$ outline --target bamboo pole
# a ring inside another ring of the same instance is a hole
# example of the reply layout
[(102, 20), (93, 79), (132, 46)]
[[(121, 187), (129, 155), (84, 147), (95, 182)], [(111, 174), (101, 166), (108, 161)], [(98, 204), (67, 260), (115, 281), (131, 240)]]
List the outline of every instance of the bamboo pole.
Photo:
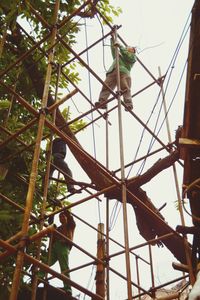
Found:
[[(38, 130), (34, 154), (30, 179), (26, 201), (26, 205), (23, 223), (22, 226), (22, 235), (21, 246), (19, 250), (17, 255), (15, 272), (14, 273), (12, 287), (10, 295), (10, 300), (16, 300), (17, 298), (19, 288), (21, 272), (23, 266), (24, 258), (25, 253), (24, 253), (26, 242), (24, 239), (27, 235), (29, 224), (29, 220), (32, 207), (35, 188), (36, 182), (38, 164), (40, 153), (40, 145), (42, 140), (43, 130), (45, 122), (45, 115), (42, 110), (42, 112), (39, 119)], [(52, 69), (52, 65), (54, 54), (52, 50), (49, 55), (49, 59), (47, 69), (46, 78), (45, 82), (43, 95), (42, 100), (42, 109), (46, 108), (47, 102), (51, 76)], [(57, 29), (55, 26), (52, 31), (51, 40), (51, 44), (53, 44), (55, 40)], [(55, 15), (55, 20), (57, 20), (58, 11), (59, 7), (59, 0), (57, 0), (56, 4)]]
[(152, 285), (151, 283), (153, 293), (152, 294), (152, 298), (155, 299), (155, 294), (154, 290), (155, 286), (154, 275), (153, 262), (152, 251), (152, 247), (150, 243), (148, 246), (149, 252), (150, 268), (151, 277), (151, 281)]
[[(135, 246), (129, 248), (129, 252), (130, 251), (141, 248), (142, 247), (148, 245), (152, 243), (156, 243), (158, 241), (166, 239), (171, 237), (174, 233), (168, 233), (170, 234), (166, 234), (158, 237), (159, 238), (152, 239), (147, 242), (145, 242), (141, 244), (139, 244)], [(110, 259), (114, 257), (122, 254), (125, 253), (125, 250), (123, 250), (112, 254), (108, 256), (108, 259)]]
[[(26, 238), (30, 242), (36, 241), (37, 239), (42, 237), (53, 232), (53, 228), (54, 227), (50, 226), (45, 229), (40, 231), (32, 236)], [(7, 257), (12, 254), (12, 250), (10, 253), (10, 250), (6, 250), (6, 251), (0, 254), (0, 261), (1, 261)], [(16, 239), (18, 239), (22, 237), (22, 232), (18, 232), (14, 237)], [(1, 241), (9, 244), (10, 246), (10, 242), (14, 239), (9, 239), (5, 241), (1, 240)], [(14, 246), (16, 250), (20, 247), (20, 242)]]
[(118, 111), (118, 115), (119, 137), (119, 144), (121, 171), (121, 181), (122, 195), (123, 217), (124, 234), (125, 250), (126, 269), (127, 279), (127, 289), (128, 299), (131, 300), (132, 298), (131, 278), (130, 261), (129, 244), (128, 229), (127, 208), (127, 194), (125, 180), (124, 158), (124, 154), (123, 135), (122, 116), (121, 109), (121, 99), (120, 94), (121, 88), (120, 79), (119, 58), (119, 51), (117, 43), (117, 29), (115, 26), (114, 35), (115, 57), (116, 61), (117, 81), (117, 89)]
[[(50, 149), (48, 149), (47, 154), (46, 172), (45, 173), (44, 183), (43, 200), (40, 215), (41, 220), (42, 220), (39, 225), (39, 230), (42, 230), (44, 223), (45, 212), (47, 204), (47, 199), (49, 183), (49, 178), (51, 159), (52, 137), (52, 133), (51, 132), (50, 139)], [(34, 265), (32, 270), (33, 274), (32, 287), (31, 300), (36, 300), (37, 287), (38, 283), (38, 279), (37, 275), (38, 267)], [(42, 238), (39, 238), (36, 243), (36, 259), (40, 260)], [(57, 99), (58, 86), (59, 78), (57, 78), (56, 88), (55, 95), (55, 99)], [(46, 290), (46, 286), (44, 286), (44, 290), (43, 299), (45, 300), (47, 292)], [(53, 121), (55, 124), (55, 118), (56, 110), (54, 110), (53, 113)], [(59, 4), (56, 1), (55, 6), (55, 12), (57, 12), (56, 6)], [(53, 17), (56, 18), (56, 15)], [(53, 21), (56, 22), (56, 19)], [(55, 100), (55, 104), (57, 103)], [(50, 254), (49, 252), (49, 256), (50, 258)], [(53, 107), (52, 110), (54, 109)], [(52, 233), (51, 236), (52, 238)]]
[(136, 266), (136, 274), (137, 278), (138, 292), (138, 296), (139, 294), (138, 299), (141, 300), (140, 293), (140, 282), (139, 267), (138, 257), (139, 258), (138, 256), (135, 256)]
[[(46, 207), (48, 190), (49, 182), (50, 165), (51, 159), (51, 150), (50, 150), (47, 155), (47, 163), (45, 176), (44, 185), (43, 197), (43, 201), (41, 209), (41, 215), (42, 221), (39, 226), (39, 230), (42, 230), (44, 223), (45, 209)], [(55, 38), (57, 31), (56, 23), (58, 18), (58, 13), (60, 4), (60, 0), (56, 0), (55, 5), (53, 19), (53, 28), (52, 35), (51, 46), (54, 44)], [(37, 274), (36, 276), (37, 270), (37, 266), (34, 266), (33, 273), (34, 275), (32, 283), (32, 287), (31, 300), (36, 300), (37, 287), (38, 283)], [(41, 249), (41, 244), (42, 238), (37, 239), (37, 250), (36, 257), (39, 261), (40, 257)], [(49, 63), (53, 63), (53, 55), (54, 47), (52, 50), (52, 54), (49, 55)], [(59, 79), (57, 81), (56, 87), (55, 100), (57, 97), (58, 87), (58, 83)], [(50, 68), (49, 81), (48, 85), (50, 84), (51, 72), (52, 71)], [(53, 117), (53, 121), (55, 124), (55, 113), (54, 111)], [(52, 107), (48, 110), (50, 112), (56, 108)], [(50, 90), (48, 86), (47, 91)], [(48, 100), (48, 95), (47, 98)], [(57, 103), (56, 101), (55, 104)]]
[[(45, 177), (44, 184), (43, 200), (43, 204), (41, 210), (41, 217), (43, 220), (42, 224), (40, 224), (40, 230), (44, 224), (45, 211), (47, 206), (47, 201), (49, 182), (49, 178), (51, 162), (52, 149), (52, 145), (53, 135), (51, 131), (50, 138), (50, 143), (49, 148), (47, 152), (47, 160)], [(57, 102), (58, 89), (60, 77), (60, 66), (58, 66), (58, 70), (56, 86), (55, 93), (55, 105)], [(50, 239), (49, 243), (48, 262), (48, 266), (50, 262), (51, 253), (52, 249), (52, 243), (53, 235), (52, 233)], [(39, 240), (38, 243), (37, 257), (39, 260), (40, 256), (40, 250), (41, 240)], [(47, 295), (47, 293), (46, 284), (44, 287), (43, 298), (43, 300), (45, 300)], [(55, 125), (56, 111), (56, 106), (53, 111), (53, 122)], [(37, 287), (38, 278), (35, 275), (33, 284)], [(33, 292), (32, 295), (32, 300), (36, 300), (34, 298)], [(45, 279), (47, 278), (47, 274), (45, 274)]]
[(21, 134), (25, 132), (25, 131), (31, 127), (37, 122), (38, 118), (33, 118), (31, 121), (22, 128), (13, 134), (12, 134), (0, 144), (0, 149), (4, 147), (11, 141), (16, 138)]
[[(104, 300), (105, 298), (105, 268), (104, 264), (100, 263), (97, 263), (96, 276), (96, 293), (100, 295)], [(104, 225), (103, 223), (99, 223), (98, 226), (98, 230), (97, 249), (97, 257), (99, 260), (103, 260), (105, 257), (105, 240), (103, 235), (104, 231)]]
[[(178, 179), (176, 166), (177, 165), (173, 164), (173, 172), (176, 190), (178, 202), (179, 214), (180, 212), (181, 225), (185, 226), (185, 222), (182, 204), (182, 201), (180, 192)], [(184, 235), (184, 239), (185, 253), (188, 266), (189, 270), (189, 274), (191, 283), (193, 285), (195, 281), (195, 276), (193, 270), (191, 258), (189, 251), (189, 246), (188, 242), (187, 237), (188, 236)], [(169, 122), (167, 111), (166, 100), (163, 86), (163, 82), (161, 82), (161, 86), (160, 84), (163, 102), (164, 112), (166, 121), (166, 125), (168, 138), (169, 143), (173, 142), (172, 141)], [(158, 67), (159, 76), (161, 77), (161, 69), (162, 68)], [(172, 150), (169, 151), (172, 152)]]
[(77, 9), (73, 11), (70, 15), (65, 17), (58, 25), (59, 30), (62, 26), (63, 26), (69, 21), (75, 16), (79, 14), (78, 13), (83, 9), (86, 9), (86, 6), (89, 4), (91, 4), (92, 0), (86, 0), (88, 1), (84, 1), (84, 3)]
[[(110, 241), (109, 236), (110, 238), (109, 232), (110, 228), (109, 227), (110, 204), (110, 202), (107, 196), (106, 201), (106, 243), (105, 247), (106, 259), (109, 254), (110, 250)], [(106, 122), (105, 126), (106, 132), (106, 168), (109, 169), (109, 129), (108, 110), (108, 105), (106, 108)], [(107, 259), (106, 270), (106, 295), (107, 295), (106, 299), (109, 300), (110, 300), (110, 277), (109, 266), (109, 262)]]
[(0, 78), (2, 77), (9, 72), (12, 68), (16, 66), (22, 61), (30, 55), (37, 47), (43, 43), (50, 37), (51, 33), (48, 33), (47, 35), (38, 42), (29, 50), (25, 53), (20, 56), (15, 62), (10, 64), (5, 70), (0, 73)]
[(73, 91), (65, 96), (61, 99), (57, 101), (46, 109), (50, 112), (51, 112), (56, 109), (62, 104), (70, 98), (74, 96), (78, 91), (78, 89), (74, 89)]

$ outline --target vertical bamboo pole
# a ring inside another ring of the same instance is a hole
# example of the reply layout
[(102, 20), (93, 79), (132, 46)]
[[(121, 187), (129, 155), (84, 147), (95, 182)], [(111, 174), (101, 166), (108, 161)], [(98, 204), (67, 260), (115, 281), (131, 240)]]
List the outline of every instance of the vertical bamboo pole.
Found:
[[(50, 164), (50, 153), (48, 150), (47, 157), (47, 165), (45, 177), (44, 184), (43, 201), (41, 211), (41, 216), (42, 220), (40, 224), (39, 225), (39, 230), (42, 230), (44, 225), (44, 219), (43, 219), (45, 212), (46, 205), (47, 199), (48, 180), (49, 176)], [(33, 266), (33, 274), (34, 274), (32, 282), (32, 287), (31, 300), (35, 300), (36, 299), (37, 287), (38, 283), (37, 272), (38, 268), (37, 266)], [(41, 246), (42, 238), (41, 238), (36, 241), (37, 248), (36, 259), (40, 260)]]
[(152, 288), (153, 292), (152, 299), (155, 299), (155, 289), (154, 291), (155, 287), (154, 276), (153, 264), (152, 251), (151, 246), (152, 245), (148, 244), (149, 252), (150, 266), (151, 276)]
[[(109, 255), (110, 250), (109, 235), (109, 200), (107, 197), (106, 202), (106, 259)], [(110, 298), (110, 277), (109, 266), (109, 262), (107, 259), (106, 270), (106, 297), (107, 295), (106, 299), (109, 300)]]
[[(105, 298), (105, 266), (101, 263), (98, 262), (97, 264), (96, 279), (96, 294), (100, 295), (104, 300)], [(105, 248), (104, 229), (104, 225), (103, 223), (99, 223), (98, 225), (98, 229), (97, 248), (97, 258), (101, 260), (104, 260), (105, 256)]]
[[(185, 226), (185, 223), (183, 211), (181, 197), (179, 187), (177, 172), (175, 164), (173, 164), (173, 171), (176, 189), (177, 196), (178, 200), (178, 206), (180, 214), (181, 222), (182, 225)], [(195, 280), (194, 274), (193, 271), (192, 264), (189, 252), (188, 251), (189, 248), (188, 245), (187, 237), (185, 235), (184, 240), (185, 250), (186, 254), (186, 258), (189, 269), (189, 275), (191, 284), (194, 284)], [(172, 141), (169, 123), (167, 112), (166, 102), (165, 95), (163, 87), (163, 83), (161, 83), (161, 90), (162, 94), (164, 111), (166, 120), (166, 123), (168, 138), (169, 143), (173, 142)], [(161, 76), (161, 69), (162, 68), (158, 67), (159, 76)]]
[[(51, 133), (50, 138), (50, 143), (48, 151), (47, 164), (46, 174), (45, 178), (44, 189), (44, 198), (42, 210), (42, 213), (44, 213), (46, 208), (47, 199), (49, 182), (50, 165), (51, 161), (52, 149), (53, 133)], [(58, 69), (57, 80), (55, 94), (55, 105), (57, 102), (58, 88), (60, 77), (61, 69), (59, 64)], [(52, 248), (52, 233), (51, 236), (49, 243), (48, 252), (48, 266), (50, 263), (51, 254)], [(44, 285), (43, 298), (42, 300), (46, 300), (47, 294), (47, 287), (48, 286)], [(56, 105), (55, 108), (53, 112), (53, 122), (55, 125), (55, 123), (57, 107)], [(46, 272), (45, 276), (45, 280), (47, 280), (47, 278), (48, 274)], [(31, 300), (36, 300), (34, 299), (33, 299)], [(57, 192), (57, 189), (56, 190)]]
[(139, 296), (138, 299), (141, 300), (140, 291), (140, 280), (139, 271), (139, 267), (138, 258), (139, 260), (138, 256), (135, 256), (136, 266), (137, 281), (138, 288), (138, 292)]
[[(25, 239), (28, 233), (29, 224), (29, 220), (32, 207), (35, 188), (38, 169), (38, 164), (40, 153), (40, 146), (42, 138), (44, 126), (45, 119), (45, 115), (43, 112), (47, 104), (49, 89), (52, 70), (52, 64), (54, 56), (54, 51), (52, 50), (48, 57), (48, 63), (45, 82), (42, 100), (41, 108), (42, 108), (39, 120), (35, 147), (29, 184), (26, 200), (26, 204), (23, 222), (22, 227), (22, 237), (16, 260), (16, 266), (13, 278), (13, 282), (10, 296), (10, 300), (17, 300), (17, 298), (20, 282), (21, 272), (23, 267), (25, 246), (26, 246), (26, 241)], [(54, 24), (56, 24), (58, 13), (60, 1), (56, 0), (55, 9), (54, 20)], [(57, 31), (57, 29), (55, 25), (52, 30), (51, 42), (51, 46), (54, 44)]]
[[(49, 239), (48, 254), (48, 259), (47, 263), (49, 267), (50, 264), (50, 260), (51, 258), (52, 248), (53, 236), (53, 232), (51, 232), (50, 241)], [(42, 298), (42, 300), (46, 300), (47, 296), (47, 287), (49, 287), (45, 284), (44, 283), (44, 288)], [(48, 274), (49, 273), (45, 272), (45, 281), (48, 281)]]
[[(106, 257), (110, 256), (109, 255), (110, 250), (109, 249), (110, 245), (109, 240), (109, 219), (110, 209), (109, 211), (110, 206), (109, 205), (110, 203), (108, 198), (106, 198)], [(106, 113), (106, 166), (108, 170), (109, 168), (109, 129), (108, 131), (109, 127), (108, 112), (107, 110)], [(109, 261), (107, 261), (106, 268), (106, 299), (109, 300), (110, 298), (110, 278), (109, 265)]]
[(115, 51), (116, 64), (117, 78), (117, 88), (118, 96), (117, 94), (118, 104), (118, 109), (119, 131), (119, 136), (120, 156), (121, 172), (122, 194), (123, 214), (124, 228), (125, 250), (126, 265), (127, 281), (127, 286), (128, 300), (132, 299), (131, 278), (130, 262), (129, 243), (128, 230), (127, 209), (127, 194), (125, 180), (124, 156), (123, 145), (123, 134), (122, 121), (121, 104), (121, 100), (120, 93), (121, 89), (120, 82), (119, 58), (119, 51), (117, 41), (117, 28), (116, 26), (114, 31)]

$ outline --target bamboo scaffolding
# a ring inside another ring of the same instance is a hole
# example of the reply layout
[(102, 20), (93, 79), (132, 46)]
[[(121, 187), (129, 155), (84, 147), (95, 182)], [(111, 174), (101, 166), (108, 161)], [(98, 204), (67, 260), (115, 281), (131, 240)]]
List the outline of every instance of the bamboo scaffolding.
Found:
[[(74, 287), (88, 295), (92, 297), (94, 298), (92, 299), (102, 300), (103, 298), (89, 291), (76, 283), (72, 281), (66, 276), (57, 272), (50, 268), (49, 267), (49, 266), (45, 264), (40, 262), (32, 257), (25, 253), (24, 252), (24, 257), (29, 263), (37, 265), (39, 267), (46, 272), (47, 272), (53, 275), (63, 281), (64, 281)], [(5, 242), (1, 240), (0, 241), (0, 246), (7, 248), (10, 252), (15, 253), (18, 251), (12, 246)]]
[[(88, 252), (84, 250), (84, 249), (73, 242), (64, 235), (57, 231), (54, 227), (55, 226), (50, 226), (46, 228), (35, 234), (29, 238), (29, 242), (32, 242), (43, 237), (52, 233), (61, 237), (72, 244), (72, 245), (85, 254), (93, 259), (93, 261), (87, 264), (77, 267), (72, 270), (68, 271), (71, 272), (92, 264), (96, 264), (105, 265), (106, 267), (106, 262), (102, 261), (101, 259), (97, 258)], [(2, 240), (0, 240), (0, 245), (5, 248), (7, 249), (7, 250), (10, 254), (14, 254), (16, 253), (19, 246), (19, 244), (15, 245), (17, 246), (12, 246), (6, 242)], [(111, 271), (123, 279), (126, 280), (126, 278), (114, 269), (109, 267), (108, 267)], [(45, 264), (39, 263), (37, 259), (33, 259), (33, 264), (37, 266), (41, 266)], [(130, 283), (134, 286), (138, 287), (138, 286), (135, 282)], [(54, 277), (60, 278), (57, 275), (53, 274), (53, 278)], [(141, 288), (145, 293), (148, 292)], [(30, 255), (25, 254), (25, 258), (26, 257)], [(53, 273), (49, 272), (50, 273), (52, 274)]]
[[(58, 12), (59, 0), (56, 2), (55, 15), (55, 24), (51, 25), (38, 13), (30, 3), (26, 1), (31, 11), (35, 16), (50, 32), (42, 39), (37, 43), (30, 37), (34, 43), (33, 47), (8, 66), (0, 75), (2, 77), (24, 60), (36, 49), (40, 49), (46, 57), (48, 53), (48, 63), (44, 91), (42, 99), (42, 109), (38, 111), (16, 92), (12, 87), (8, 86), (1, 79), (0, 84), (18, 100), (19, 104), (28, 110), (34, 117), (29, 123), (17, 132), (13, 134), (4, 128), (0, 128), (10, 136), (0, 144), (2, 148), (6, 146), (8, 142), (15, 140), (25, 146), (24, 150), (28, 150), (31, 146), (35, 146), (34, 156), (33, 161), (28, 192), (26, 200), (26, 207), (24, 208), (0, 193), (1, 198), (18, 210), (24, 213), (24, 218), (22, 226), (22, 230), (13, 237), (5, 241), (0, 240), (0, 245), (7, 250), (0, 255), (0, 260), (3, 260), (10, 255), (17, 255), (16, 270), (13, 279), (13, 284), (11, 292), (10, 300), (16, 300), (20, 276), (24, 260), (44, 270), (54, 276), (66, 282), (94, 299), (103, 299), (105, 298), (91, 292), (72, 281), (68, 277), (53, 270), (43, 263), (39, 262), (39, 256), (35, 259), (25, 253), (26, 242), (40, 241), (41, 238), (50, 233), (54, 232), (55, 235), (61, 236), (67, 240), (67, 238), (58, 232), (52, 227), (43, 228), (45, 218), (63, 211), (66, 208), (62, 208), (55, 212), (49, 215), (45, 215), (45, 209), (47, 197), (48, 181), (48, 175), (50, 163), (47, 164), (47, 173), (45, 180), (43, 198), (44, 198), (43, 207), (40, 215), (37, 219), (31, 212), (32, 208), (33, 195), (36, 187), (36, 181), (37, 169), (44, 126), (49, 127), (51, 134), (56, 134), (73, 147), (78, 154), (85, 156), (88, 160), (93, 162), (94, 160), (84, 149), (62, 131), (52, 122), (46, 120), (45, 111), (51, 112), (56, 110), (58, 106), (78, 92), (94, 107), (66, 124), (66, 127), (94, 111), (99, 111), (83, 93), (79, 88), (75, 87), (75, 90), (62, 99), (47, 107), (48, 92), (49, 88), (51, 75), (53, 72), (52, 67), (54, 64), (53, 49), (59, 42), (75, 56), (61, 67), (63, 76), (67, 79), (67, 77), (62, 69), (77, 58), (91, 74), (103, 85), (105, 85), (99, 76), (81, 59), (81, 55), (93, 47), (113, 32), (113, 28), (110, 24), (95, 6), (96, 11), (106, 23), (110, 27), (111, 31), (100, 39), (78, 54), (63, 40), (63, 36), (59, 35), (59, 30), (83, 9), (87, 9), (87, 5), (94, 5), (91, 0), (87, 1), (56, 25), (56, 16)], [(133, 116), (163, 147), (125, 166), (124, 163), (122, 125), (121, 114), (121, 104), (125, 106), (124, 102), (121, 102), (119, 94), (116, 94), (106, 86), (114, 97), (106, 102), (108, 103), (117, 97), (118, 105), (106, 112), (108, 113), (118, 107), (118, 114), (120, 126), (119, 130), (120, 140), (120, 152), (121, 167), (113, 173), (121, 171), (121, 179), (117, 178), (109, 169), (107, 164), (105, 168), (101, 163), (96, 162), (103, 175), (108, 178), (109, 185), (99, 191), (72, 204), (68, 208), (76, 206), (93, 199), (105, 193), (117, 188), (122, 192), (123, 206), (125, 246), (117, 242), (106, 234), (107, 242), (111, 240), (115, 242), (124, 249), (111, 255), (107, 249), (106, 261), (121, 254), (126, 254), (126, 263), (127, 277), (124, 276), (109, 266), (105, 261), (98, 259), (93, 255), (80, 246), (72, 242), (75, 247), (82, 252), (92, 258), (92, 262), (83, 265), (70, 270), (70, 272), (75, 271), (93, 264), (99, 263), (107, 267), (108, 273), (112, 271), (127, 282), (128, 300), (135, 298), (144, 294), (152, 296), (156, 290), (162, 287), (154, 287), (154, 278), (151, 254), (150, 252), (150, 262), (152, 281), (152, 292), (147, 291), (140, 286), (138, 258), (148, 264), (150, 263), (135, 254), (137, 271), (138, 285), (131, 281), (131, 275), (129, 253), (134, 250), (152, 243), (169, 238), (173, 235), (179, 235), (174, 231), (169, 234), (162, 235), (157, 238), (133, 247), (129, 247), (126, 202), (127, 195), (131, 197), (137, 205), (141, 207), (153, 217), (158, 219), (161, 226), (167, 229), (167, 224), (153, 212), (138, 198), (128, 190), (125, 185), (124, 169), (128, 166), (148, 157), (164, 149), (170, 152), (171, 145), (166, 145), (137, 117), (135, 113), (131, 112)], [(33, 126), (38, 119), (38, 130), (36, 142), (28, 146), (17, 137)], [(154, 81), (133, 95), (134, 97), (156, 83), (160, 86), (165, 76), (160, 76), (157, 80), (139, 59), (138, 60), (141, 65)], [(30, 223), (30, 218), (36, 222), (40, 222), (39, 232), (27, 238), (27, 234)], [(51, 37), (51, 44), (46, 52), (39, 46), (44, 42), (48, 40)], [(102, 117), (106, 120), (107, 124), (111, 124), (108, 120), (106, 115), (100, 112), (100, 116), (91, 122), (86, 127)], [(138, 295), (133, 297), (131, 289), (132, 285), (138, 288)], [(14, 246), (8, 243), (16, 239), (21, 238), (20, 242)], [(115, 33), (118, 38), (126, 44), (116, 31)], [(94, 229), (90, 224), (82, 220), (85, 224)], [(118, 92), (120, 89), (120, 83), (118, 77)], [(33, 291), (36, 292), (36, 283)], [(33, 295), (31, 300), (35, 299), (35, 295)], [(171, 283), (176, 282), (176, 280), (169, 282)], [(139, 291), (145, 292), (143, 294)], [(107, 299), (109, 300), (109, 294)]]
[[(98, 232), (99, 234), (100, 232), (96, 228), (84, 220), (79, 217), (73, 213), (71, 213), (73, 216), (85, 224), (89, 227)], [(114, 239), (109, 236), (109, 239), (106, 234), (102, 233), (102, 234), (106, 239), (108, 243), (108, 240), (111, 241), (117, 245), (123, 248), (124, 249), (125, 249), (124, 245), (123, 245)], [(145, 263), (149, 265), (149, 262), (143, 258), (139, 256), (133, 252), (132, 252), (131, 248), (129, 249), (131, 254), (132, 254), (136, 257), (141, 260)], [(106, 255), (108, 261), (110, 257), (108, 251), (106, 254)], [(143, 246), (142, 244), (141, 248)], [(123, 251), (122, 254), (124, 253)]]

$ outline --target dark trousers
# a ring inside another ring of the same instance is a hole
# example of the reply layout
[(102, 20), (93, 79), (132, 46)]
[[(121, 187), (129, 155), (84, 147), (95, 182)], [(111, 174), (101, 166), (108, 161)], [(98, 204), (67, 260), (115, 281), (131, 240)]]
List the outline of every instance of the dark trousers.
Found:
[[(66, 174), (63, 174), (67, 185), (68, 191), (72, 190), (74, 187), (73, 183), (71, 182), (70, 177), (72, 180), (73, 176), (72, 173), (67, 164), (64, 160), (65, 157), (61, 154), (59, 153), (57, 153), (53, 155), (53, 164)], [(52, 177), (54, 172), (57, 169), (52, 165), (51, 164), (50, 171), (50, 175), (48, 176)]]
[[(124, 73), (120, 73), (120, 80), (121, 90), (126, 92), (123, 93), (123, 97), (125, 104), (130, 105), (132, 105), (131, 88), (131, 77), (128, 75)], [(115, 68), (112, 72), (107, 74), (104, 83), (112, 89), (113, 91), (117, 84), (117, 72)], [(102, 86), (102, 89), (99, 96), (99, 100), (102, 101), (107, 100), (110, 95), (110, 92), (106, 87)]]

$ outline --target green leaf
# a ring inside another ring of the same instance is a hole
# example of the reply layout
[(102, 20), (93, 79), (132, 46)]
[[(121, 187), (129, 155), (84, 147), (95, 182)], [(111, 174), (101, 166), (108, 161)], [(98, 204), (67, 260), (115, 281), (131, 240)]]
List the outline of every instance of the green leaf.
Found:
[(4, 110), (9, 108), (10, 104), (10, 101), (6, 100), (1, 100), (0, 103), (0, 110)]

